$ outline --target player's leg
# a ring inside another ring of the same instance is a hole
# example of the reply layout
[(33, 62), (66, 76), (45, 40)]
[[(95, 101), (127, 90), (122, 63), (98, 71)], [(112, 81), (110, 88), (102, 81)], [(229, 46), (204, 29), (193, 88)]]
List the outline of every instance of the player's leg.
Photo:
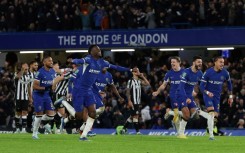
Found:
[(21, 101), (20, 100), (16, 100), (16, 111), (14, 121), (15, 119), (15, 125), (16, 129), (15, 133), (20, 133), (20, 120), (22, 112), (21, 109)]
[(220, 107), (220, 97), (215, 96), (213, 99), (214, 99), (213, 102), (215, 114), (214, 119), (214, 127), (213, 131), (214, 135), (223, 135), (223, 131), (222, 133), (219, 129), (219, 125), (218, 121), (219, 121), (218, 117), (219, 115), (220, 109), (219, 105)]
[(212, 140), (214, 140), (213, 130), (214, 124), (214, 115), (215, 117), (214, 109), (214, 105), (213, 98), (208, 97), (207, 95), (203, 95), (204, 102), (207, 109), (208, 114), (202, 113), (201, 111), (200, 116), (201, 114), (205, 114), (205, 115), (207, 119), (207, 123), (210, 137), (209, 139)]
[(25, 100), (21, 101), (22, 103), (22, 112), (21, 116), (22, 120), (22, 128), (21, 133), (26, 133), (27, 121), (28, 109), (28, 105), (29, 101)]
[[(74, 108), (66, 101), (66, 96), (65, 98), (64, 96), (60, 98), (53, 103), (55, 104), (53, 105), (58, 106), (62, 104), (67, 110), (70, 114), (71, 116), (75, 117), (76, 112)], [(73, 102), (75, 98), (76, 99), (78, 99), (73, 96)]]
[(93, 93), (92, 92), (88, 92), (88, 93), (84, 95), (84, 106), (87, 107), (88, 111), (88, 117), (86, 121), (86, 124), (83, 131), (82, 135), (80, 136), (80, 140), (87, 140), (87, 134), (91, 129), (93, 125), (94, 121), (96, 117), (96, 108), (95, 103), (96, 105), (96, 100)]
[(178, 103), (175, 97), (173, 96), (174, 97), (170, 97), (171, 105), (171, 106), (173, 110), (174, 118), (173, 116), (173, 121), (176, 125), (177, 122), (179, 122), (179, 114)]
[[(62, 121), (63, 117), (64, 115), (65, 117), (65, 108), (57, 108), (57, 112), (55, 113), (53, 122), (55, 123), (56, 128), (55, 133), (60, 134), (63, 132), (63, 123), (62, 125), (63, 119)], [(51, 129), (53, 129), (54, 124), (53, 126), (51, 123)]]
[(32, 138), (35, 139), (39, 139), (38, 135), (38, 131), (41, 121), (41, 119), (43, 115), (44, 108), (43, 104), (43, 100), (42, 97), (39, 96), (34, 94), (33, 97), (34, 109), (35, 115), (36, 113), (34, 120), (33, 127), (33, 131)]
[(188, 121), (190, 117), (190, 115), (189, 108), (187, 106), (183, 106), (181, 110), (183, 114), (182, 118), (180, 122), (179, 130), (178, 135), (179, 133), (178, 138), (186, 138), (185, 131), (186, 126)]
[(80, 140), (82, 140), (86, 138), (88, 133), (91, 129), (93, 125), (94, 121), (96, 117), (96, 115), (95, 104), (91, 104), (93, 105), (88, 106), (88, 114), (85, 126), (83, 130), (83, 132), (80, 138)]
[(134, 106), (129, 106), (130, 108), (130, 114), (129, 118), (128, 118), (123, 126), (121, 133), (123, 134), (127, 133), (127, 129), (129, 125), (133, 122), (133, 117), (135, 113), (134, 112), (134, 108), (131, 108)]
[(32, 138), (35, 139), (39, 139), (38, 135), (38, 131), (41, 121), (43, 114), (43, 112), (36, 112), (36, 114), (34, 120), (33, 127), (33, 131)]
[(82, 133), (86, 125), (86, 122), (88, 118), (88, 109), (86, 108), (84, 108), (82, 112), (83, 116), (82, 114), (83, 118), (82, 116), (83, 120), (83, 123), (81, 127), (79, 129), (82, 135)]
[(54, 109), (55, 109), (53, 105), (52, 101), (50, 97), (48, 97), (43, 100), (45, 100), (44, 103), (44, 107), (45, 113), (42, 117), (42, 119), (41, 123), (44, 127), (46, 131), (46, 133), (51, 133), (51, 127), (49, 123), (51, 121), (54, 119), (55, 112)]
[(188, 105), (188, 107), (190, 111), (191, 116), (189, 117), (192, 119), (199, 119), (198, 108), (196, 104), (192, 98), (191, 104), (190, 102)]
[[(55, 105), (55, 107), (57, 111), (54, 117), (54, 121), (56, 126), (56, 130), (55, 133), (60, 134), (63, 132), (64, 125), (65, 109), (64, 105), (62, 104), (58, 105)], [(56, 94), (55, 95), (54, 99), (55, 101), (62, 97), (66, 97), (64, 95)], [(52, 126), (51, 124), (51, 127), (53, 130)]]

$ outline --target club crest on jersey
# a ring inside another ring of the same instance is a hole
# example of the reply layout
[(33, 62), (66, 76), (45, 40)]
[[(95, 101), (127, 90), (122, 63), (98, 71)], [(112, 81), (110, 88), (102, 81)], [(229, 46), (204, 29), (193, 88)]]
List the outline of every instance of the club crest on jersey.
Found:
[(181, 78), (185, 78), (187, 74), (184, 72), (183, 72), (181, 76)]
[(223, 81), (226, 79), (224, 78), (226, 77), (222, 76), (219, 78)]
[(101, 72), (98, 70), (90, 69), (89, 71), (90, 73), (99, 74)]

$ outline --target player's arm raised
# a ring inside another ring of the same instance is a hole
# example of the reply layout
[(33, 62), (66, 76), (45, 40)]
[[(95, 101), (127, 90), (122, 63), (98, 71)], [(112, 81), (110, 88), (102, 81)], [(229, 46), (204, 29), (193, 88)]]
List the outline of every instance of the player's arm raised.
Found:
[(158, 91), (153, 92), (152, 95), (155, 96), (156, 96), (162, 91), (166, 88), (167, 84), (167, 82), (165, 80), (161, 85), (157, 90)]
[(151, 84), (148, 82), (150, 81), (148, 81), (142, 72), (141, 74), (140, 72), (139, 77), (142, 81), (142, 85), (146, 86)]

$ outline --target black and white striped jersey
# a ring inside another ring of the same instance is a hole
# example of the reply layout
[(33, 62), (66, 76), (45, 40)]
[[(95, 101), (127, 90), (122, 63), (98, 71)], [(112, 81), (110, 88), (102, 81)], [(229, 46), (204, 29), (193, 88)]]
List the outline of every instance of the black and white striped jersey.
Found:
[(30, 83), (31, 91), (33, 91), (33, 84), (35, 77), (35, 76), (37, 72), (34, 72), (28, 71), (28, 75), (30, 76)]
[(133, 78), (132, 78), (128, 81), (127, 86), (127, 88), (130, 89), (131, 100), (133, 104), (141, 104), (141, 80), (137, 80)]
[[(64, 80), (61, 81), (57, 84), (55, 92), (57, 94), (66, 96), (68, 91), (69, 79), (72, 73), (72, 71), (68, 71), (70, 72), (66, 72), (64, 75)], [(60, 74), (57, 74), (57, 76), (60, 76)]]
[(15, 76), (15, 87), (16, 85), (15, 98), (17, 100), (26, 100), (30, 99), (27, 97), (29, 97), (28, 92), (28, 88), (30, 81), (30, 76), (27, 74), (23, 74), (23, 76), (22, 77), (18, 79), (17, 77), (18, 73), (16, 71)]

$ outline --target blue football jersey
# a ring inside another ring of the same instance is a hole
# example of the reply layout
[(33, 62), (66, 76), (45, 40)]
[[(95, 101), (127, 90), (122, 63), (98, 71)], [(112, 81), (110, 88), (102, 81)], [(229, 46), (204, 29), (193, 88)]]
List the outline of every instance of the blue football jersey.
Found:
[(196, 73), (191, 70), (191, 68), (186, 68), (183, 72), (181, 76), (181, 80), (176, 92), (176, 94), (182, 96), (186, 98), (190, 98), (191, 100), (192, 96), (192, 93), (194, 89), (194, 86), (198, 84), (199, 80), (200, 81), (203, 74), (201, 70), (198, 70)]
[(106, 86), (109, 85), (114, 84), (111, 73), (110, 73), (106, 71), (106, 73), (102, 73), (102, 71), (97, 78), (96, 83), (95, 81), (95, 86), (97, 87), (93, 87), (93, 90), (95, 90), (95, 92), (104, 91)]
[(170, 90), (169, 92), (170, 96), (173, 95), (171, 96), (175, 96), (175, 93), (180, 83), (180, 77), (184, 70), (185, 69), (180, 69), (179, 71), (175, 71), (172, 69), (170, 70), (166, 73), (166, 74), (164, 78), (164, 82), (166, 82), (170, 83)]
[[(47, 87), (52, 86), (54, 78), (56, 77), (56, 73), (52, 67), (48, 72), (43, 66), (42, 68), (40, 68), (37, 72), (35, 76), (35, 79), (39, 81), (40, 82), (40, 86), (43, 87)], [(44, 90), (35, 90), (32, 92), (48, 92), (51, 90), (46, 89), (48, 90), (42, 91)]]
[(224, 82), (227, 81), (228, 85), (229, 92), (230, 91), (232, 91), (232, 85), (229, 73), (227, 70), (223, 69), (220, 71), (215, 71), (213, 67), (212, 67), (207, 70), (206, 71), (202, 77), (201, 81), (200, 88), (202, 92), (205, 90), (206, 90), (213, 93), (215, 95), (219, 96), (221, 95), (222, 87)]

